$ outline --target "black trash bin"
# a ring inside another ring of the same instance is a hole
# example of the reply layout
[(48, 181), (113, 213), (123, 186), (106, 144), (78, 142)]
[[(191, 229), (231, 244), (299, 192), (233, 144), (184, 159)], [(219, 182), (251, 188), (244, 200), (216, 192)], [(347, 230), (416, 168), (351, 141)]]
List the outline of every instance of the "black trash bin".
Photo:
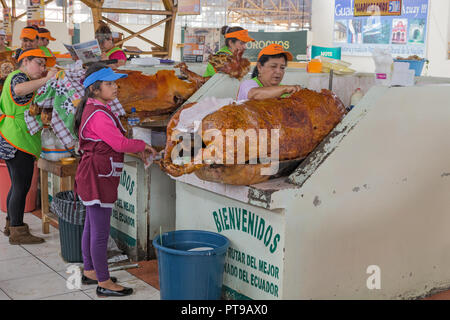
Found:
[(67, 262), (77, 263), (78, 262), (83, 262), (81, 244), (82, 246), (82, 237), (84, 226), (84, 222), (86, 213), (86, 209), (82, 202), (77, 198), (76, 205), (73, 191), (58, 192), (53, 199), (51, 206), (52, 210), (58, 217), (60, 240), (62, 258)]

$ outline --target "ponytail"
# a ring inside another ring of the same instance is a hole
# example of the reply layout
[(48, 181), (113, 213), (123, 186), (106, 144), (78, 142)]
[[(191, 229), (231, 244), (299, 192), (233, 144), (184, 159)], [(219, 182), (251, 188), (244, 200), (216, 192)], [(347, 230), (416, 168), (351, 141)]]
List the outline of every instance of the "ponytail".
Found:
[(79, 131), (81, 123), (83, 113), (88, 99), (90, 98), (94, 98), (94, 91), (100, 89), (101, 81), (98, 81), (93, 84), (87, 88), (85, 90), (85, 94), (80, 101), (77, 107), (74, 119), (74, 132), (78, 139), (79, 137)]
[(256, 77), (258, 77), (259, 73), (257, 66), (255, 66), (252, 73), (251, 77), (252, 79)]

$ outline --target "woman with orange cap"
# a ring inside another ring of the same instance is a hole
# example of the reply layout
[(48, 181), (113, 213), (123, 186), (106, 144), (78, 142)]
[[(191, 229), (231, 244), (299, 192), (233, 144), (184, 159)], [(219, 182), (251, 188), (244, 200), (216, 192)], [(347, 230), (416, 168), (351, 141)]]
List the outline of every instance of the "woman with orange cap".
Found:
[(48, 47), (50, 41), (54, 41), (56, 40), (55, 38), (51, 36), (51, 34), (49, 30), (45, 28), (39, 28), (38, 35), (38, 46)]
[(252, 79), (243, 81), (239, 88), (237, 100), (258, 99), (275, 98), (280, 97), (284, 98), (295, 92), (299, 91), (302, 88), (298, 85), (280, 85), (281, 82), (284, 76), (287, 61), (292, 61), (293, 57), (291, 53), (284, 50), (282, 46), (278, 44), (270, 44), (261, 50), (258, 55), (257, 64), (252, 74)]
[(45, 28), (39, 28), (38, 33), (38, 48), (42, 50), (46, 55), (48, 57), (53, 57), (54, 55), (52, 51), (48, 48), (47, 47), (49, 43), (50, 40), (55, 41), (56, 39), (52, 37), (49, 30)]
[[(224, 35), (225, 41), (225, 46), (220, 49), (216, 54), (224, 54), (233, 55), (234, 52), (239, 51), (245, 51), (247, 42), (256, 41), (248, 35), (248, 30), (243, 29), (242, 27), (235, 27), (223, 26), (221, 30), (221, 34)], [(202, 77), (209, 77), (213, 76), (216, 72), (213, 66), (209, 62), (205, 72)]]
[(27, 49), (36, 49), (38, 46), (38, 30), (39, 28), (35, 26), (27, 26), (22, 29), (20, 36), (21, 44), (21, 48), (17, 49), (15, 55), (15, 59), (17, 60), (20, 56), (22, 52), (23, 51)]
[(57, 69), (50, 69), (45, 76), (46, 68), (55, 64), (54, 58), (47, 57), (41, 49), (25, 49), (18, 58), (18, 69), (10, 73), (5, 81), (0, 98), (0, 109), (2, 114), (0, 118), (0, 159), (5, 160), (11, 179), (11, 186), (7, 198), (7, 217), (4, 234), (9, 236), (9, 244), (35, 244), (44, 242), (44, 239), (31, 235), (27, 224), (23, 223), (25, 200), (30, 187), (33, 174), (35, 158), (39, 158), (41, 150), (40, 134), (30, 135), (24, 117), (24, 112), (29, 109), (37, 89), (41, 87), (56, 74)]

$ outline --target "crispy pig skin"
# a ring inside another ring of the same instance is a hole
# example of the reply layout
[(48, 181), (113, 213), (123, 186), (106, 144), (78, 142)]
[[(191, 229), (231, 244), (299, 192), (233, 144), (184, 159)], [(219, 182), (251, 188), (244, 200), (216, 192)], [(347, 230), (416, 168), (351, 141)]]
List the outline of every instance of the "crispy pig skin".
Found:
[(5, 52), (0, 52), (0, 93), (2, 89), (4, 81), (10, 73), (17, 69), (17, 66), (16, 61), (13, 57), (14, 51), (3, 51)]
[[(272, 129), (279, 129), (279, 148), (278, 160), (302, 159), (311, 152), (340, 121), (346, 112), (343, 104), (335, 94), (328, 90), (319, 92), (303, 89), (287, 98), (281, 98), (258, 100), (249, 100), (241, 104), (234, 104), (228, 105), (205, 117), (202, 121), (202, 136), (203, 142), (206, 146), (195, 157), (203, 156), (203, 160), (209, 156), (208, 160), (227, 159), (226, 151), (238, 169), (235, 174), (241, 178), (224, 177), (223, 181), (239, 181), (239, 184), (247, 184), (246, 180), (242, 178), (242, 164), (237, 163), (237, 140), (228, 140), (231, 145), (227, 145), (226, 130), (231, 129), (254, 130), (258, 137), (260, 129), (267, 129), (268, 135), (267, 157), (271, 156), (272, 149), (270, 135)], [(197, 164), (191, 163), (183, 165), (174, 165), (171, 160), (172, 149), (180, 142), (170, 139), (175, 127), (179, 120), (181, 109), (172, 118), (167, 129), (167, 141), (164, 160), (160, 162), (161, 169), (175, 177), (201, 169), (203, 173), (207, 170), (209, 164)], [(259, 141), (258, 144), (250, 145), (246, 142), (245, 161), (256, 160), (249, 157), (253, 154), (259, 155)], [(219, 130), (222, 136), (222, 144), (214, 146), (214, 142), (219, 144), (220, 140), (206, 138), (205, 134), (209, 129)], [(205, 151), (213, 146), (216, 151), (213, 156)], [(229, 169), (223, 170), (224, 174), (233, 175), (235, 171)], [(229, 161), (225, 165), (230, 166)]]
[(131, 113), (131, 108), (136, 108), (137, 113), (142, 117), (167, 113), (171, 112), (189, 98), (197, 89), (196, 84), (194, 83), (181, 80), (175, 75), (175, 71), (171, 70), (161, 70), (153, 75), (144, 75), (141, 71), (121, 70), (119, 72), (128, 74), (128, 78), (123, 78), (116, 81), (118, 88), (118, 98), (127, 113)]

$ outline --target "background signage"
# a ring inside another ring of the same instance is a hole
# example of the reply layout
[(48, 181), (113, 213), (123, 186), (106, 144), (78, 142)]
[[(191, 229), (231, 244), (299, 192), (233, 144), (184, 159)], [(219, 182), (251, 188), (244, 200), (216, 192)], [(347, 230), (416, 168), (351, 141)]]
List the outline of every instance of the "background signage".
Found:
[(252, 62), (256, 62), (260, 50), (270, 44), (275, 43), (282, 45), (284, 49), (290, 52), (293, 56), (293, 62), (299, 61), (306, 60), (307, 44), (307, 31), (296, 31), (294, 32), (249, 32), (249, 36), (257, 41), (247, 43), (246, 50), (244, 56)]
[(44, 0), (28, 0), (27, 3), (27, 26), (36, 25), (39, 27), (44, 27), (45, 25), (45, 7)]
[(371, 16), (374, 12), (379, 15), (384, 16), (401, 15), (402, 0), (354, 0), (354, 16)]
[(412, 55), (416, 55), (422, 58), (426, 56), (426, 41), (429, 6), (429, 0), (405, 0), (401, 1), (401, 15), (391, 16), (376, 15), (364, 16), (355, 16), (355, 5), (362, 2), (376, 2), (378, 1), (335, 0), (334, 46), (342, 48), (342, 55), (371, 56), (372, 52), (375, 48), (386, 49), (390, 51), (394, 57), (398, 56), (407, 57)]

